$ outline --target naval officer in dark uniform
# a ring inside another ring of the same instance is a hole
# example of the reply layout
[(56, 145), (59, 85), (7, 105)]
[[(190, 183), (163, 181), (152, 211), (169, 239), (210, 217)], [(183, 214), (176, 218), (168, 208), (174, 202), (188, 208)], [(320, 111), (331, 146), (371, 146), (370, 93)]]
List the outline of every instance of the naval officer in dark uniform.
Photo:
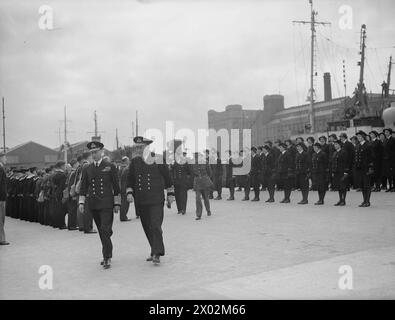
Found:
[(134, 138), (135, 146), (135, 153), (130, 163), (127, 184), (127, 198), (129, 202), (135, 201), (136, 210), (139, 212), (141, 223), (151, 248), (150, 256), (146, 261), (151, 261), (155, 264), (160, 264), (160, 257), (165, 254), (162, 232), (162, 225), (164, 213), (164, 201), (165, 203), (164, 189), (167, 189), (167, 199), (168, 203), (172, 203), (174, 196), (174, 191), (170, 188), (172, 185), (168, 166), (164, 163), (160, 163), (151, 157), (147, 146), (154, 141), (138, 136)]
[(111, 241), (113, 218), (113, 212), (118, 213), (120, 209), (120, 184), (115, 165), (102, 159), (102, 150), (104, 146), (101, 142), (93, 141), (87, 144), (87, 148), (92, 151), (92, 157), (94, 161), (88, 165), (83, 167), (82, 172), (81, 186), (79, 200), (79, 209), (82, 214), (84, 211), (85, 200), (87, 202), (98, 230), (102, 245), (103, 260), (101, 263), (106, 270), (111, 266), (112, 250), (113, 246)]
[(175, 159), (174, 163), (171, 167), (171, 171), (174, 184), (175, 197), (177, 208), (178, 214), (185, 215), (186, 211), (187, 203), (188, 181), (188, 176), (191, 176), (191, 171), (190, 166), (187, 161), (186, 154), (185, 152), (181, 153), (178, 149), (175, 154)]

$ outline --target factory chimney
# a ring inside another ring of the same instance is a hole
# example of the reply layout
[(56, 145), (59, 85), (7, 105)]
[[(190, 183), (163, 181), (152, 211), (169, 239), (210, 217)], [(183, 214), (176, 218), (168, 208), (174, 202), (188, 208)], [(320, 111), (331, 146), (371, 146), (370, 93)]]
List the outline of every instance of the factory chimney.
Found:
[(324, 80), (324, 101), (328, 101), (332, 100), (331, 83), (331, 77), (329, 72), (325, 72), (323, 76)]

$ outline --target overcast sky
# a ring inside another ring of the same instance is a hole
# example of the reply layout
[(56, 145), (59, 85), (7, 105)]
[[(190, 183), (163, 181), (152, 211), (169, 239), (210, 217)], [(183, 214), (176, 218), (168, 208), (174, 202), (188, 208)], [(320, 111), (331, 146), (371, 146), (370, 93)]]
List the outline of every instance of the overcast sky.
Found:
[[(310, 43), (308, 25), (292, 25), (292, 20), (306, 20), (310, 19), (308, 0), (277, 1), (253, 0), (115, 0), (109, 1), (45, 0), (0, 0), (0, 95), (5, 97), (6, 111), (7, 146), (11, 147), (29, 140), (53, 147), (59, 146), (58, 132), (65, 104), (68, 112), (69, 142), (74, 142), (90, 138), (93, 127), (93, 111), (97, 110), (103, 141), (110, 150), (115, 147), (115, 129), (118, 128), (120, 144), (130, 144), (132, 133), (131, 123), (138, 108), (141, 129), (164, 128), (164, 120), (175, 121), (176, 128), (206, 128), (208, 109), (221, 111), (229, 104), (242, 104), (244, 108), (261, 109), (264, 94), (284, 94), (286, 107), (305, 103), (308, 88)], [(362, 22), (367, 24), (367, 54), (366, 85), (369, 91), (379, 92), (381, 83), (386, 76), (389, 55), (395, 53), (395, 34), (395, 1), (389, 0), (373, 1), (315, 0), (319, 20), (333, 22), (330, 27), (318, 27), (317, 75), (316, 79), (318, 100), (322, 100), (322, 72), (331, 72), (333, 97), (343, 95), (342, 60), (346, 58), (348, 95), (358, 80), (358, 62), (359, 32)], [(50, 5), (54, 11), (54, 31), (41, 30), (38, 25), (40, 16), (38, 9), (42, 4)], [(349, 4), (353, 10), (353, 29), (341, 30), (338, 24), (341, 15), (338, 11), (342, 4)]]

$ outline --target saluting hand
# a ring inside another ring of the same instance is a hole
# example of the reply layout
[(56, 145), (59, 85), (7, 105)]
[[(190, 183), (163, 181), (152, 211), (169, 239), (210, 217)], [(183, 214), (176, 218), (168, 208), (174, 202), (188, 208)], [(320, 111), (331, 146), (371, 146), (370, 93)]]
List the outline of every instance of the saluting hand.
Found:
[(79, 209), (80, 213), (84, 213), (84, 204), (79, 204)]

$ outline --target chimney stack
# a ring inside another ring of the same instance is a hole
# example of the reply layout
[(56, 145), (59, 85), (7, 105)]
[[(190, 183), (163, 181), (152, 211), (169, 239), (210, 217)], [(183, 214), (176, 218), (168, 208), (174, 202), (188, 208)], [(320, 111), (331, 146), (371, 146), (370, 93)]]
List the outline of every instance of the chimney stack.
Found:
[(331, 83), (331, 77), (329, 72), (325, 72), (323, 76), (324, 80), (324, 101), (328, 101), (332, 100)]

